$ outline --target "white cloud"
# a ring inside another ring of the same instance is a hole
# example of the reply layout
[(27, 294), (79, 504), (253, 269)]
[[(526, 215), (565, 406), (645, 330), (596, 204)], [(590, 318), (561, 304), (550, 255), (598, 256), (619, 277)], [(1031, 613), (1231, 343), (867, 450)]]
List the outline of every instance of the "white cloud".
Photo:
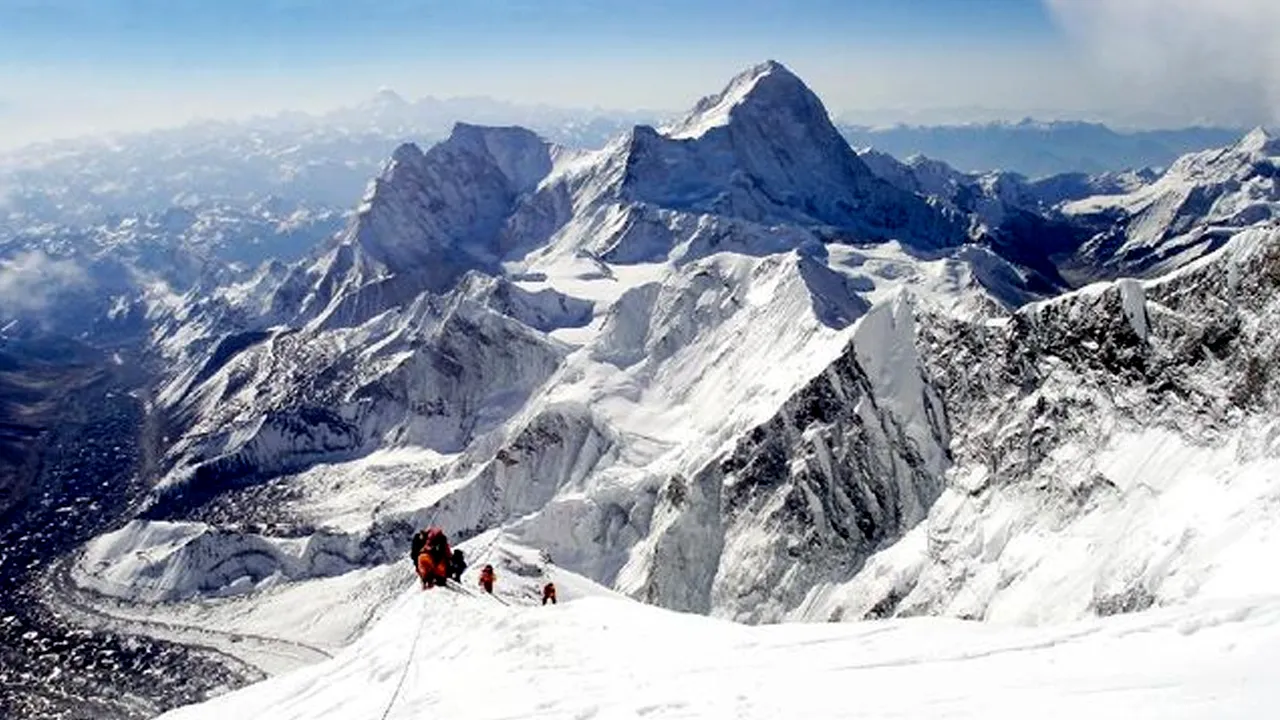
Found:
[(34, 250), (20, 253), (8, 259), (0, 260), (0, 314), (12, 316), (28, 313), (38, 313), (46, 309), (58, 294), (86, 286), (89, 280), (85, 272), (75, 261), (51, 258), (42, 251)]
[(1221, 122), (1248, 124), (1280, 120), (1280, 0), (1044, 0), (1052, 13), (1073, 40), (1087, 51), (1098, 92), (1110, 103)]

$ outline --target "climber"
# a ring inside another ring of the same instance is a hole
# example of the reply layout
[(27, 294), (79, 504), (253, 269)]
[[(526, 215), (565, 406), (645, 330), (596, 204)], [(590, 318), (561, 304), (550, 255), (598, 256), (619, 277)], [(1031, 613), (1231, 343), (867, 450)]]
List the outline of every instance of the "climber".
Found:
[(463, 551), (460, 549), (454, 549), (450, 560), (448, 577), (458, 582), (462, 582), (462, 576), (467, 567), (465, 560)]
[(545, 606), (549, 600), (553, 605), (557, 604), (556, 595), (556, 589), (554, 583), (548, 582), (543, 589), (542, 604)]
[(411, 542), (410, 558), (416, 567), (419, 556), (426, 543), (426, 538), (429, 530), (425, 528), (417, 531), (412, 537)]
[(415, 534), (413, 545), (419, 549), (416, 558), (416, 568), (424, 589), (446, 584), (449, 573), (449, 567), (451, 555), (447, 537), (439, 527), (433, 527)]
[(479, 584), (488, 594), (493, 594), (495, 578), (494, 570), (492, 564), (486, 564), (481, 571), (479, 578)]

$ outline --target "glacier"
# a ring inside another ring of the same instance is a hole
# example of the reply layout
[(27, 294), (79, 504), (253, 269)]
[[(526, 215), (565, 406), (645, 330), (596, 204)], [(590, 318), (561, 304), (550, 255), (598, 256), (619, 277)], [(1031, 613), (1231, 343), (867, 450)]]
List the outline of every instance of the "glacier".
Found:
[[(898, 681), (867, 693), (865, 713), (981, 712), (986, 704), (950, 691), (995, 675), (1009, 716), (1043, 705), (1167, 716), (1178, 702), (1210, 703), (1230, 678), (1190, 679), (1199, 640), (1250, 684), (1225, 710), (1247, 716), (1271, 698), (1253, 679), (1273, 652), (1275, 582), (1256, 569), (1273, 545), (1280, 430), (1275, 419), (1280, 234), (1270, 213), (1272, 140), (1259, 130), (1229, 149), (1188, 157), (1157, 178), (1139, 173), (1042, 184), (1007, 173), (963, 174), (937, 161), (853, 151), (810, 89), (779, 62), (749, 68), (673, 123), (632, 128), (596, 150), (566, 149), (526, 129), (459, 124), (436, 146), (402, 145), (390, 155), (342, 230), (301, 259), (149, 296), (140, 306), (159, 379), (145, 399), (155, 426), (151, 487), (128, 523), (95, 538), (59, 572), (79, 604), (65, 610), (213, 646), (274, 680), (174, 716), (222, 712), (376, 715), (373, 699), (350, 689), (363, 681), (391, 693), (395, 672), (452, 673), (429, 657), (452, 652), (462, 670), (499, 656), (503, 677), (546, 688), (546, 713), (764, 714), (788, 711), (764, 694), (766, 666), (791, 663), (814, 716), (841, 716), (852, 706), (822, 690), (833, 677), (878, 688), (884, 672)], [(424, 524), (441, 524), (476, 562), (495, 563), (506, 601), (407, 590), (406, 538)], [(667, 648), (679, 663), (643, 683), (672, 688), (665, 704), (641, 707), (592, 668), (632, 662), (624, 652), (590, 650), (595, 625), (623, 633), (606, 644)], [(718, 666), (741, 667), (740, 701), (705, 701), (684, 680)], [(410, 690), (401, 713), (457, 710), (474, 683), (456, 689)], [(564, 607), (522, 609), (547, 577), (564, 586)], [(1157, 652), (1171, 659), (1119, 688), (1105, 679)], [(578, 702), (556, 691), (554, 668), (594, 689)], [(410, 651), (406, 627), (448, 627)], [(902, 706), (904, 684), (938, 693)], [(1071, 667), (1071, 681), (1047, 682), (1053, 667)], [(1082, 660), (1115, 650), (1113, 666)], [(681, 643), (703, 637), (705, 658)]]

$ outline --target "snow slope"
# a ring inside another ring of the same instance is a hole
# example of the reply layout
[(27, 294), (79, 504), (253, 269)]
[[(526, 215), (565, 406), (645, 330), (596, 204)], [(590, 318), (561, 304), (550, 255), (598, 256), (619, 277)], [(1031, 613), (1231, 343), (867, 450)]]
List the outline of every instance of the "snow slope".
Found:
[[(1277, 592), (1270, 580), (1243, 571), (1273, 544), (1268, 512), (1275, 490), (1276, 335), (1279, 238), (1265, 227), (1238, 233), (1224, 247), (1156, 281), (1101, 283), (1043, 301), (1031, 287), (1036, 270), (1004, 260), (996, 241), (965, 242), (954, 210), (913, 190), (961, 194), (975, 182), (925, 162), (908, 190), (879, 178), (837, 138), (814, 96), (781, 65), (750, 68), (671, 129), (638, 128), (594, 153), (565, 152), (520, 129), (461, 127), (433, 150), (399, 149), (346, 233), (313, 263), (266, 268), (254, 282), (178, 300), (157, 328), (157, 345), (173, 366), (154, 402), (167, 434), (157, 491), (138, 521), (90, 543), (74, 574), (76, 583), (144, 611), (150, 603), (209, 622), (230, 615), (183, 609), (211, 602), (269, 608), (310, 588), (342, 587), (352, 606), (322, 632), (299, 615), (279, 616), (283, 639), (350, 638), (386, 608), (387, 568), (401, 566), (411, 531), (435, 523), (477, 548), (500, 532), (513, 574), (537, 579), (549, 563), (635, 600), (750, 623), (841, 620), (931, 614), (1035, 625)], [(977, 184), (985, 198), (1004, 203), (1011, 187)], [(1170, 465), (1149, 460), (1152, 445)]]
[(1100, 215), (1105, 221), (1115, 217), (1116, 225), (1081, 250), (1091, 263), (1100, 264), (1120, 273), (1152, 276), (1172, 270), (1215, 250), (1241, 229), (1252, 227), (1275, 227), (1280, 218), (1280, 140), (1258, 127), (1232, 146), (1184, 156), (1176, 162), (1155, 182), (1126, 194), (1092, 197), (1066, 204), (1065, 213), (1082, 219)]
[(1033, 630), (1001, 629), (964, 622), (922, 619), (865, 623), (747, 627), (648, 607), (626, 600), (570, 594), (556, 607), (511, 606), (455, 591), (411, 589), (369, 634), (332, 660), (161, 717), (171, 720), (197, 720), (230, 716), (350, 720), (436, 716), (465, 719), (516, 717), (777, 718), (882, 718), (931, 717), (999, 719), (1044, 718), (1265, 718), (1280, 701), (1280, 687), (1270, 680), (1280, 656), (1280, 605), (1274, 600), (1228, 603)]
[(1177, 604), (1200, 598), (1236, 598), (1276, 592), (1275, 576), (1255, 570), (1280, 536), (1273, 509), (1280, 494), (1280, 447), (1277, 443), (1275, 358), (1280, 234), (1273, 230), (1244, 231), (1213, 254), (1157, 281), (1104, 283), (1024, 308), (1007, 321), (976, 326), (936, 318), (921, 322), (923, 352), (951, 419), (953, 461), (946, 488), (924, 522), (903, 540), (874, 557), (851, 583), (816, 589), (793, 618), (938, 614), (1016, 623), (1041, 624)]

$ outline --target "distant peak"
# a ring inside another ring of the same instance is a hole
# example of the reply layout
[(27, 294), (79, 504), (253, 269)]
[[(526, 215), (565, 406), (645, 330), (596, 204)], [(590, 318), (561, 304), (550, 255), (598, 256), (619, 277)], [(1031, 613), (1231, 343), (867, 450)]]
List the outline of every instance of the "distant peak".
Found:
[(1280, 146), (1275, 135), (1260, 125), (1244, 136), (1239, 145), (1240, 150), (1252, 154), (1280, 154)]
[(751, 67), (735, 76), (722, 92), (702, 98), (683, 120), (663, 130), (670, 137), (680, 139), (701, 136), (711, 129), (726, 125), (742, 108), (755, 107), (767, 112), (783, 109), (800, 110), (818, 109), (824, 118), (826, 113), (820, 102), (803, 81), (782, 64), (773, 59)]
[(383, 86), (374, 95), (369, 102), (370, 105), (379, 109), (395, 109), (407, 107), (410, 103), (399, 94), (390, 88)]
[(476, 148), (486, 147), (491, 149), (495, 146), (517, 146), (540, 147), (545, 146), (546, 142), (532, 130), (518, 126), (493, 126), (479, 125), (463, 122), (455, 122), (446, 143), (456, 147), (464, 146)]

